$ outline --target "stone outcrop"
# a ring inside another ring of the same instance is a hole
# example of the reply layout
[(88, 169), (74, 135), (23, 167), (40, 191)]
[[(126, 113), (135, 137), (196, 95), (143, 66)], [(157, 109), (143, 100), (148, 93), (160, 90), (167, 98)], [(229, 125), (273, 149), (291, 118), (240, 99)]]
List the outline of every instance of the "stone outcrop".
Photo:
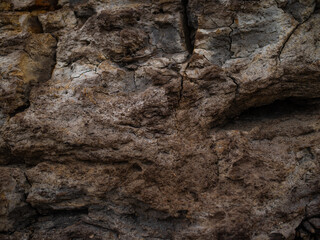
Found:
[(0, 6), (0, 238), (9, 240), (92, 239), (215, 239), (219, 240), (244, 239), (263, 240), (320, 238), (320, 0), (188, 0), (49, 0), (2, 0)]

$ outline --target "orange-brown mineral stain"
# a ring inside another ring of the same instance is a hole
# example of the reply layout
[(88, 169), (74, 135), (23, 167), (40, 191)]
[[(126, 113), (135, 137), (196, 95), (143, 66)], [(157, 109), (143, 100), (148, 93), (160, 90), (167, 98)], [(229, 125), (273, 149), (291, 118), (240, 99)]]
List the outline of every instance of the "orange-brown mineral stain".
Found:
[(50, 10), (54, 10), (56, 1), (54, 0), (36, 0), (35, 2), (35, 6), (38, 8), (45, 8)]

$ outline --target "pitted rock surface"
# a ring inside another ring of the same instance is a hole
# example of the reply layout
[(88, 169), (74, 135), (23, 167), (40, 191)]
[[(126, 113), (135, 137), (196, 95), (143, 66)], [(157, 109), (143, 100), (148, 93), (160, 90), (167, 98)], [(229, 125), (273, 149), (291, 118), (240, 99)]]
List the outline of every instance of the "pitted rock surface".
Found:
[(244, 239), (263, 240), (320, 238), (320, 6), (319, 0), (106, 0), (1, 0), (0, 6), (0, 239), (16, 240), (85, 239), (215, 239), (219, 240)]

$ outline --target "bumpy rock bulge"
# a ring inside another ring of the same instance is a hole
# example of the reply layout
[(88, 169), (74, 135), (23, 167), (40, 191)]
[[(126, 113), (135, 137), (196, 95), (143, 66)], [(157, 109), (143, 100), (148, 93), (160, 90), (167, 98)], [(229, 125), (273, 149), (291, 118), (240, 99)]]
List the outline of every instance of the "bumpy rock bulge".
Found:
[(244, 239), (263, 240), (320, 238), (320, 4), (318, 0), (53, 0), (0, 0), (0, 239), (10, 240), (129, 239), (215, 239), (219, 240)]

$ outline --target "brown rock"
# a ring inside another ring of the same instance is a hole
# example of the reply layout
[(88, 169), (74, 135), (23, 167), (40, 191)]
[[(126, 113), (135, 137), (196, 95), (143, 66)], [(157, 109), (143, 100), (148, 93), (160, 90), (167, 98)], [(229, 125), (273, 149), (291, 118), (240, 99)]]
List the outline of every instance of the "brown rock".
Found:
[(33, 218), (36, 213), (34, 209), (30, 207), (28, 203), (26, 203), (26, 196), (30, 187), (28, 182), (24, 175), (23, 170), (17, 168), (1, 167), (0, 176), (0, 197), (1, 201), (0, 208), (0, 232), (12, 232), (17, 229), (21, 229), (27, 226), (32, 222)]
[(66, 239), (215, 239), (219, 240), (242, 239), (262, 240), (319, 238), (320, 200), (319, 196), (320, 118), (320, 94), (319, 1), (304, 1), (234, 1), (172, 0), (150, 1), (101, 1), (85, 0), (33, 1), (5, 0), (0, 6), (0, 239)]

